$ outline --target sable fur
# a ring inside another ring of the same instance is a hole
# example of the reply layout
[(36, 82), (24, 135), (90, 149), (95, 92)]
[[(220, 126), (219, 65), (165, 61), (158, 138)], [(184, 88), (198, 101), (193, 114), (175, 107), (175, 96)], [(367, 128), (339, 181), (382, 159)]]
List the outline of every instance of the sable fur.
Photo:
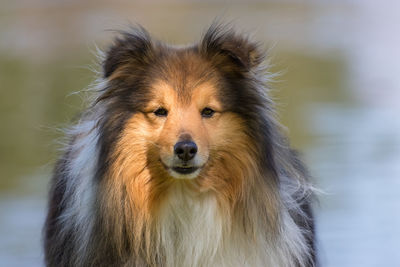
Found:
[[(122, 32), (105, 54), (102, 64), (103, 69), (95, 99), (79, 121), (68, 133), (70, 139), (63, 155), (56, 165), (50, 191), (48, 212), (44, 230), (45, 261), (47, 266), (315, 266), (314, 228), (310, 204), (312, 200), (312, 187), (309, 183), (306, 169), (279, 130), (280, 126), (275, 119), (274, 108), (266, 87), (267, 77), (264, 64), (264, 54), (255, 43), (224, 26), (213, 24), (198, 44), (179, 48), (167, 45), (155, 40), (141, 27)], [(207, 163), (196, 178), (189, 180), (172, 179), (156, 159), (175, 137), (175, 127), (153, 140), (156, 122), (147, 118), (149, 104), (164, 91), (177, 96), (175, 101), (184, 107), (189, 107), (192, 101), (209, 94), (217, 97), (222, 110), (213, 135), (209, 136), (189, 117), (172, 125), (190, 130), (202, 147), (209, 143)]]

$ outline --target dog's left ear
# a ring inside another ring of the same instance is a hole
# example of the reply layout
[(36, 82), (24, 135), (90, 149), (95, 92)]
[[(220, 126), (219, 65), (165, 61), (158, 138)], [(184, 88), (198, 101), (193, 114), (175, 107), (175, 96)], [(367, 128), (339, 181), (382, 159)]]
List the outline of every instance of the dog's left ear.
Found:
[(246, 36), (241, 36), (233, 31), (232, 29), (220, 24), (213, 24), (207, 31), (200, 43), (199, 49), (201, 53), (209, 58), (218, 65), (222, 63), (225, 60), (230, 60), (234, 65), (242, 70), (250, 71), (260, 65), (264, 59), (264, 53), (259, 48), (258, 44), (250, 41)]

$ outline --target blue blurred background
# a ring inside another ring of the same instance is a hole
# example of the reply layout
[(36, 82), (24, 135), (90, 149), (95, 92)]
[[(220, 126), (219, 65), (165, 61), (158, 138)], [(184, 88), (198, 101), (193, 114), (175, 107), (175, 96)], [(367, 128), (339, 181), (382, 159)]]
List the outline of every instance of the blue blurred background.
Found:
[(196, 41), (204, 30), (216, 16), (232, 22), (241, 30), (250, 33), (270, 48), (271, 70), (281, 73), (272, 84), (274, 97), (278, 100), (280, 119), (285, 126), (294, 146), (302, 151), (317, 184), (325, 193), (319, 196), (321, 202), (316, 208), (319, 245), (323, 266), (339, 267), (370, 266), (400, 266), (400, 94), (400, 4), (396, 0), (278, 1), (178, 1), (128, 1), (28, 0), (10, 1), (0, 0), (0, 257), (0, 266), (43, 266), (43, 254), (41, 250), (41, 229), (45, 214), (47, 186), (58, 148), (56, 140), (62, 136), (58, 129), (67, 125), (83, 106), (81, 95), (72, 93), (86, 88), (95, 77), (90, 69), (95, 63), (95, 47), (105, 48), (114, 34), (107, 29), (122, 29), (130, 22), (139, 22), (158, 38), (174, 44), (184, 44)]

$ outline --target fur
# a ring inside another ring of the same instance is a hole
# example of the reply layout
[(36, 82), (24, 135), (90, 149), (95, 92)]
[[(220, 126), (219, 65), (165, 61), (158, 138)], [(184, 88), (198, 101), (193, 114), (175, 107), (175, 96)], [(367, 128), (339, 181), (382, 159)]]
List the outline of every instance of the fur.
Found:
[[(154, 39), (141, 27), (122, 32), (102, 58), (102, 72), (93, 101), (76, 125), (67, 133), (69, 140), (63, 155), (56, 165), (50, 191), (48, 212), (44, 230), (45, 261), (47, 266), (310, 266), (316, 266), (313, 219), (310, 206), (313, 196), (313, 192), (306, 169), (281, 133), (266, 85), (268, 77), (263, 53), (256, 43), (225, 26), (213, 24), (198, 44), (182, 47), (169, 46)], [(171, 167), (177, 159), (172, 147), (181, 140), (191, 140), (197, 144), (198, 151), (191, 164), (199, 168), (190, 174), (177, 172)], [(210, 116), (201, 114), (203, 107), (211, 107), (215, 112)], [(156, 113), (160, 107), (166, 108), (168, 114)]]

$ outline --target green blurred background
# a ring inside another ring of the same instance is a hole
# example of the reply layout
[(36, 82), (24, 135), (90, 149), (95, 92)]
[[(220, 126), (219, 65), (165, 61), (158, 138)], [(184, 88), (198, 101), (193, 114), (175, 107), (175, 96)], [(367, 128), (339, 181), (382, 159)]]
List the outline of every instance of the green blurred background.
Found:
[(287, 127), (293, 146), (301, 150), (318, 186), (324, 191), (316, 208), (320, 253), (323, 266), (400, 266), (400, 227), (400, 107), (400, 33), (400, 4), (395, 0), (375, 1), (369, 0), (299, 1), (199, 1), (127, 1), (28, 0), (10, 1), (0, 0), (0, 260), (0, 266), (43, 266), (43, 254), (40, 247), (41, 229), (45, 214), (47, 186), (58, 148), (57, 141), (63, 136), (59, 129), (65, 127), (84, 106), (82, 95), (73, 93), (86, 88), (96, 77), (91, 69), (96, 68), (95, 46), (105, 49), (114, 36), (110, 29), (123, 29), (130, 23), (140, 23), (159, 39), (174, 44), (194, 43), (216, 16), (232, 23), (240, 30), (249, 33), (270, 48), (271, 71), (281, 73), (272, 84), (274, 97), (277, 101), (281, 121)]

